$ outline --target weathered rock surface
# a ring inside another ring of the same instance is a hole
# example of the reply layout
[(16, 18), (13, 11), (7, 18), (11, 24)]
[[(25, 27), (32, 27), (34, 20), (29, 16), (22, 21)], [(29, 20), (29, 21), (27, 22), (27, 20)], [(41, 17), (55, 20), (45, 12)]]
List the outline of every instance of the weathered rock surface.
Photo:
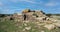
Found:
[[(23, 25), (28, 26), (29, 26), (29, 23), (33, 23), (37, 25), (36, 27), (38, 27), (42, 26), (48, 29), (49, 30), (51, 30), (57, 27), (60, 27), (60, 22), (58, 23), (56, 19), (48, 17), (43, 13), (45, 12), (37, 11), (32, 11), (28, 9), (26, 10), (25, 10), (21, 13), (23, 14), (14, 14), (12, 17), (16, 20), (14, 21), (19, 21), (17, 22), (21, 21), (26, 24)], [(26, 30), (30, 30), (32, 28), (30, 27), (25, 27), (25, 29), (23, 31), (26, 29)], [(43, 30), (42, 32), (44, 32)]]
[(55, 25), (51, 24), (46, 24), (44, 27), (50, 30), (54, 29), (55, 27)]

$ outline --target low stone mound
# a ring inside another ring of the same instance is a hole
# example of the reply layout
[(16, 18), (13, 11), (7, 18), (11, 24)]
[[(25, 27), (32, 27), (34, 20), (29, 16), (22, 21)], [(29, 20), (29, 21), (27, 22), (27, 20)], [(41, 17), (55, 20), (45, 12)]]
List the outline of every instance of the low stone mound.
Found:
[[(22, 14), (14, 14), (13, 17), (15, 20), (15, 21), (19, 21), (17, 22), (22, 21), (24, 23), (31, 23), (29, 22), (36, 24), (39, 28), (40, 26), (40, 25), (50, 30), (56, 28), (56, 27), (60, 27), (60, 24), (59, 26), (60, 23), (57, 22), (57, 20), (53, 18), (47, 17), (44, 12), (38, 10), (34, 11), (36, 10), (25, 9), (27, 10), (23, 10)], [(26, 29), (30, 30), (28, 29), (32, 29), (29, 27), (27, 28)], [(56, 21), (55, 22), (55, 20), (56, 20)], [(42, 24), (41, 25), (41, 23), (42, 23)]]

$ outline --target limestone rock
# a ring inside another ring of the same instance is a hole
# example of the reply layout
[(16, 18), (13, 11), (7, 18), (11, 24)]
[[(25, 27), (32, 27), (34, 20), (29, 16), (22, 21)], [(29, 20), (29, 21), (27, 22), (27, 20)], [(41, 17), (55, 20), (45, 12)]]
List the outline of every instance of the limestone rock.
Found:
[(60, 27), (60, 23), (52, 23), (58, 27)]
[(44, 32), (46, 31), (42, 31), (40, 32)]
[(51, 21), (45, 21), (45, 23), (50, 24), (54, 23)]
[(47, 24), (49, 25), (45, 25), (44, 27), (50, 30), (54, 29), (55, 27), (55, 25), (51, 24)]
[(32, 28), (30, 27), (25, 27), (26, 30), (30, 30)]
[(26, 13), (30, 12), (30, 9), (25, 9), (25, 11), (24, 9), (22, 13)]

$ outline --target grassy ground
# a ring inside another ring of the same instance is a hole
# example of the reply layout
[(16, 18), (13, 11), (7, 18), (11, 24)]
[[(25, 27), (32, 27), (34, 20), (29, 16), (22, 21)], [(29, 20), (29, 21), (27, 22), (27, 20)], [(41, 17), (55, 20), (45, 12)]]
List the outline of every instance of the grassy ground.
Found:
[[(44, 25), (44, 23), (37, 22), (39, 23), (32, 21), (28, 22), (18, 21), (6, 19), (4, 20), (5, 19), (0, 19), (0, 32), (60, 32), (60, 28), (55, 27), (57, 28), (50, 30), (46, 29), (48, 28), (43, 27)], [(43, 24), (39, 26), (38, 24)]]

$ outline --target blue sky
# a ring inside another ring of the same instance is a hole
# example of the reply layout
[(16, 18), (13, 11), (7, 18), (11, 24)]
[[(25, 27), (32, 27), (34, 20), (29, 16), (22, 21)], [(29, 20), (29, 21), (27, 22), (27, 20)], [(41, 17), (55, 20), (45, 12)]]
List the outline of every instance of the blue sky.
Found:
[(0, 0), (0, 14), (10, 14), (17, 13), (21, 13), (21, 11), (27, 8), (33, 10), (41, 10), (45, 12), (46, 13), (58, 14), (59, 13), (60, 15), (60, 0)]

